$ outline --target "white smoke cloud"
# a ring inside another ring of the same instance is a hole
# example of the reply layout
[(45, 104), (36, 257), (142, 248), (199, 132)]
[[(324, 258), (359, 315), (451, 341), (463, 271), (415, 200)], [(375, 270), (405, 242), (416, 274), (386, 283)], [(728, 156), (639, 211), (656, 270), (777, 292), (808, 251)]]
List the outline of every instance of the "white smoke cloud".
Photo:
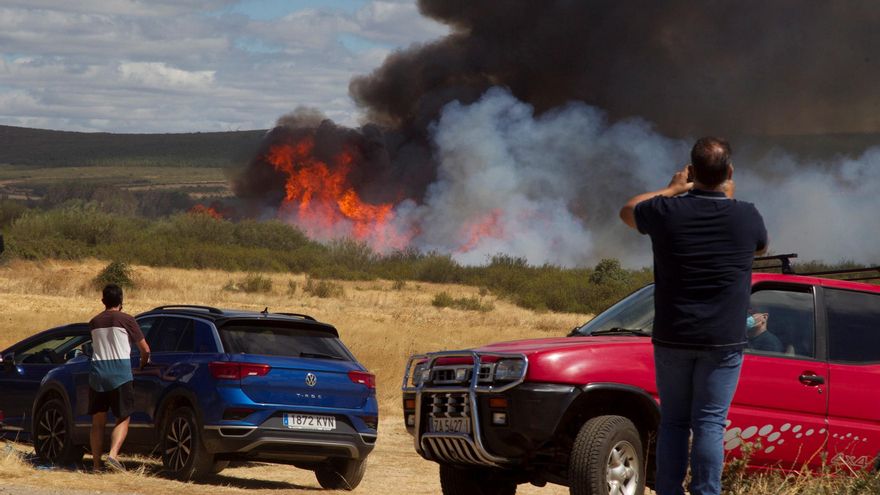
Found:
[(768, 231), (772, 250), (776, 252), (797, 252), (800, 260), (818, 260), (833, 262), (848, 260), (869, 264), (880, 263), (880, 195), (876, 194), (880, 182), (880, 147), (873, 147), (854, 158), (841, 157), (826, 163), (801, 163), (786, 153), (779, 153), (740, 172), (738, 167), (737, 196), (755, 203), (764, 218)]
[[(616, 213), (631, 195), (664, 187), (673, 173), (687, 163), (692, 141), (672, 140), (657, 133), (645, 121), (633, 120), (609, 125), (600, 110), (577, 102), (536, 117), (531, 107), (498, 88), (489, 91), (477, 102), (468, 106), (450, 103), (432, 129), (439, 175), (420, 206), (407, 201), (397, 207), (398, 222), (419, 225), (419, 234), (412, 243), (421, 249), (450, 253), (463, 264), (482, 264), (498, 253), (527, 258), (533, 264), (548, 263), (565, 266), (591, 265), (606, 257), (615, 257), (628, 266), (648, 266), (652, 261), (648, 239), (623, 226)], [(841, 158), (829, 163), (802, 163), (780, 151), (757, 163), (736, 163), (737, 198), (755, 203), (764, 216), (774, 252), (799, 252), (801, 261), (814, 259), (835, 262), (845, 259), (868, 263), (880, 261), (879, 222), (880, 148), (872, 148), (856, 159)]]
[(676, 156), (684, 144), (658, 136), (644, 121), (630, 121), (608, 126), (601, 111), (583, 104), (574, 103), (558, 110), (535, 117), (532, 107), (500, 89), (492, 89), (478, 102), (465, 106), (454, 102), (447, 106), (433, 129), (439, 178), (429, 189), (422, 206), (402, 209), (397, 213), (422, 228), (414, 242), (419, 248), (451, 253), (459, 262), (479, 265), (498, 253), (527, 258), (532, 263), (571, 266), (593, 263), (603, 256), (615, 256), (633, 262), (646, 262), (646, 254), (597, 245), (597, 240), (618, 237), (624, 242), (645, 246), (641, 239), (624, 231), (616, 216), (621, 201), (619, 192), (635, 182), (640, 188), (660, 177), (665, 164), (674, 169)]

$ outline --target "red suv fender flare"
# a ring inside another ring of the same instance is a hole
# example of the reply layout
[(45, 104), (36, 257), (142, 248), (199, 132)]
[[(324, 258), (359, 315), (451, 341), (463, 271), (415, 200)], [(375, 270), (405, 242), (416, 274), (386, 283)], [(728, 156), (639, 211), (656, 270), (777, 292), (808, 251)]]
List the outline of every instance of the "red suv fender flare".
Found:
[(657, 429), (660, 419), (659, 403), (653, 396), (643, 389), (632, 385), (609, 382), (599, 382), (589, 384), (579, 387), (582, 393), (569, 407), (559, 424), (559, 428), (564, 428), (579, 416), (596, 410), (596, 415), (607, 414), (614, 414), (626, 417), (633, 421), (645, 437)]

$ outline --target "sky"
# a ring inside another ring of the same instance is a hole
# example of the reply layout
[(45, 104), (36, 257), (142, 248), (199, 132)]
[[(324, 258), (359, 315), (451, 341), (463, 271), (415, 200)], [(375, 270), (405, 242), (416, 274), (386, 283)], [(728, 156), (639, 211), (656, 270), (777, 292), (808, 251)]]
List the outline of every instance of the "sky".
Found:
[(131, 133), (221, 131), (271, 128), (278, 117), (300, 106), (316, 108), (340, 124), (357, 125), (360, 115), (348, 95), (348, 83), (353, 75), (368, 73), (396, 49), (430, 41), (447, 33), (446, 27), (420, 16), (413, 0), (0, 0), (0, 124), (59, 130)]

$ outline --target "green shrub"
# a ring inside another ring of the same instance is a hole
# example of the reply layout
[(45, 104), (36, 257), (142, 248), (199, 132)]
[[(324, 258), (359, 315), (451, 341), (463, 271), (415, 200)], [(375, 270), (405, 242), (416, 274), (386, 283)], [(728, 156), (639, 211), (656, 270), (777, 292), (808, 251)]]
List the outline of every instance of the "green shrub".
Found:
[(432, 253), (420, 259), (416, 262), (415, 273), (416, 280), (427, 282), (440, 283), (453, 283), (461, 281), (463, 271), (461, 266), (448, 255), (443, 255)]
[(628, 278), (628, 274), (621, 266), (619, 261), (615, 259), (610, 259), (606, 258), (601, 260), (596, 266), (590, 276), (590, 282), (596, 284), (624, 282)]
[(480, 298), (475, 296), (469, 297), (455, 298), (445, 291), (443, 291), (435, 295), (432, 301), (432, 305), (436, 307), (449, 307), (463, 310), (487, 312), (494, 310), (494, 304), (490, 302), (483, 303)]
[(344, 289), (340, 284), (325, 280), (316, 280), (308, 276), (306, 282), (303, 288), (304, 292), (320, 298), (336, 298), (344, 296)]
[(260, 274), (247, 274), (245, 278), (237, 282), (230, 281), (222, 288), (225, 290), (230, 291), (250, 293), (266, 293), (271, 292), (273, 284), (271, 279)]
[(246, 247), (265, 248), (277, 251), (290, 251), (298, 249), (311, 243), (304, 233), (295, 227), (276, 220), (262, 222), (254, 220), (247, 220), (233, 224), (232, 239), (235, 244)]
[(4, 227), (11, 224), (14, 221), (25, 214), (28, 210), (27, 206), (21, 202), (4, 199), (0, 199), (0, 227)]
[(128, 264), (120, 261), (114, 261), (105, 266), (93, 280), (93, 284), (96, 288), (101, 289), (109, 284), (115, 284), (123, 288), (131, 288), (135, 286), (132, 277), (132, 271)]

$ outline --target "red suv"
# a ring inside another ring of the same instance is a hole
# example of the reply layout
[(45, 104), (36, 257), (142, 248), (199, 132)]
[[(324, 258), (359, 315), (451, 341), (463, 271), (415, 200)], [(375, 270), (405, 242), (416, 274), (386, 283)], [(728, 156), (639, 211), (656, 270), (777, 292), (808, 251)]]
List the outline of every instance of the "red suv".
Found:
[[(654, 288), (652, 284), (634, 292), (565, 337), (498, 343), (472, 350), (430, 353), (411, 357), (404, 377), (403, 398), (406, 425), (421, 456), (440, 464), (441, 484), (445, 495), (482, 494), (514, 494), (518, 483), (569, 485), (572, 494), (640, 494), (653, 483), (653, 443), (660, 420), (651, 341)], [(742, 457), (744, 445), (750, 445), (749, 467), (755, 470), (819, 467), (825, 462), (857, 469), (875, 468), (880, 447), (880, 342), (880, 286), (854, 281), (867, 279), (863, 272), (846, 281), (818, 277), (832, 272), (806, 275), (755, 273), (752, 280), (751, 310), (763, 329), (752, 328), (740, 380), (728, 418), (723, 447), (730, 457)], [(788, 267), (788, 257), (782, 256), (783, 269)]]

